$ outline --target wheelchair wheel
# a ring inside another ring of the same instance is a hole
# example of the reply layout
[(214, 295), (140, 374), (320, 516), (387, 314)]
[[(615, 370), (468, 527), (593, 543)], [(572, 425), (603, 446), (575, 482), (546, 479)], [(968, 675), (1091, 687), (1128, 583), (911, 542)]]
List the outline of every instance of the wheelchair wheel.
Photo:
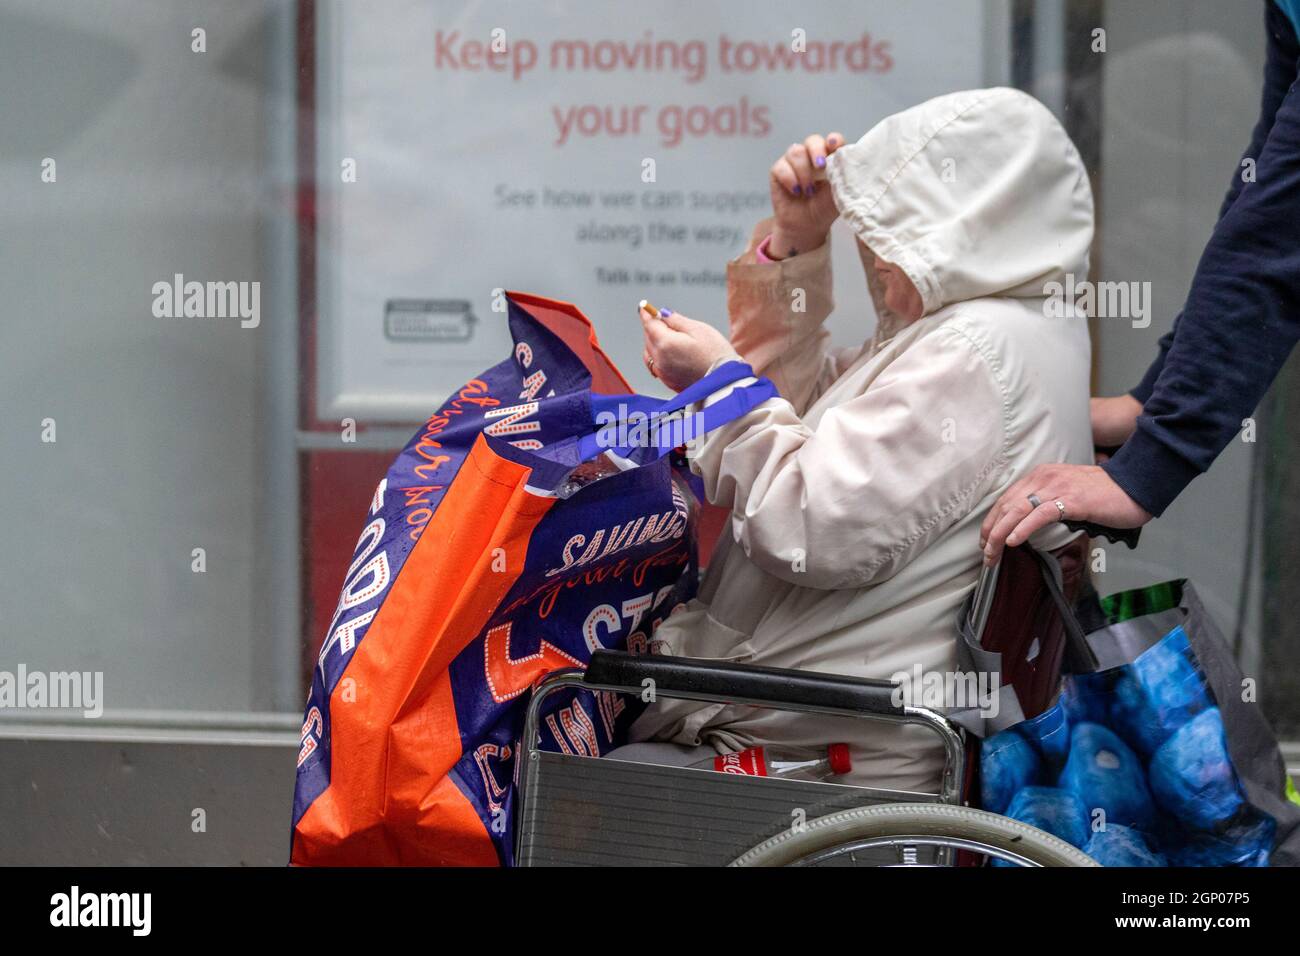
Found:
[(1096, 862), (1076, 848), (1039, 829), (996, 814), (959, 806), (940, 804), (884, 804), (841, 811), (815, 819), (797, 830), (787, 830), (761, 843), (734, 860), (730, 865), (748, 867), (829, 865), (842, 861), (856, 853), (890, 847), (898, 848), (905, 865), (915, 847), (936, 847), (948, 850), (968, 850), (1020, 866), (1099, 866)]

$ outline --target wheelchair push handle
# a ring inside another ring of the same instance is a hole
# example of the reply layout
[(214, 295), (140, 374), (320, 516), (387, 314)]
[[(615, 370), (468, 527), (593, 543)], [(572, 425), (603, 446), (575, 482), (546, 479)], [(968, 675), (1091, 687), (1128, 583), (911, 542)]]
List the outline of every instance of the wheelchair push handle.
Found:
[(1122, 529), (1086, 521), (1076, 521), (1067, 519), (1063, 522), (1070, 531), (1081, 531), (1090, 537), (1104, 537), (1113, 543), (1122, 543), (1130, 549), (1136, 549), (1140, 538), (1141, 528), (1132, 528)]
[(905, 713), (892, 682), (713, 660), (654, 655), (635, 655), (601, 648), (593, 653), (583, 679), (588, 684), (642, 689), (648, 686), (667, 697), (752, 704), (788, 705), (800, 709), (841, 711), (899, 717)]

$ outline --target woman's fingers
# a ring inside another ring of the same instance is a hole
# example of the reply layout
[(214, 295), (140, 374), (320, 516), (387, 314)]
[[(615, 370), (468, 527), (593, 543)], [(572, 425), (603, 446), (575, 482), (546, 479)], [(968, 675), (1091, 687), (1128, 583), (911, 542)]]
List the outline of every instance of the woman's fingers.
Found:
[(1040, 498), (1042, 504), (1031, 508), (1021, 520), (1013, 526), (1006, 536), (1005, 546), (1014, 547), (1023, 543), (1040, 529), (1048, 525), (1062, 520), (1060, 511), (1055, 504), (1055, 496), (1045, 492)]
[(813, 170), (824, 170), (826, 165), (826, 159), (828, 152), (826, 140), (819, 134), (814, 134), (807, 137), (804, 142), (805, 151)]
[[(986, 564), (996, 564), (1004, 548), (1018, 546), (1043, 527), (1059, 521), (1087, 521), (1123, 528), (1140, 527), (1153, 517), (1135, 501), (1101, 468), (1094, 465), (1042, 464), (1034, 468), (1026, 478), (1011, 485), (995, 504), (981, 526), (981, 546)], [(1028, 500), (1031, 493), (1040, 503), (1036, 506)]]
[(784, 191), (792, 195), (798, 195), (797, 189), (801, 191), (798, 178), (793, 168), (784, 154), (771, 168), (771, 175), (780, 185)]
[(696, 321), (679, 313), (669, 310), (667, 314), (662, 316), (661, 324), (665, 325), (672, 330), (683, 333), (688, 333), (692, 330), (692, 326)]
[(654, 359), (657, 368), (669, 364), (669, 358), (666, 354), (689, 339), (693, 320), (672, 311), (666, 316), (653, 318), (649, 317), (645, 310), (640, 310), (645, 341), (645, 348), (649, 356)]
[[(1054, 487), (1055, 465), (1038, 465), (1025, 477), (1011, 484), (999, 498), (982, 523), (980, 531), (980, 547), (984, 554), (985, 563), (989, 565), (997, 563), (1005, 546), (1015, 546), (1026, 540), (1028, 536), (1043, 526), (1059, 519), (1060, 513), (1053, 503), (1054, 497), (1049, 490)], [(1036, 508), (1029, 500), (1030, 494), (1036, 494), (1042, 504)]]
[(1005, 539), (1029, 517), (1036, 509), (1026, 500), (1021, 504), (1014, 504), (1004, 509), (990, 530), (985, 540), (984, 561), (986, 565), (996, 564), (1000, 559)]
[(663, 309), (652, 318), (642, 309), (640, 313), (647, 341), (661, 345), (675, 333), (683, 332), (694, 321), (671, 310)]
[(656, 317), (651, 317), (646, 310), (642, 309), (637, 311), (641, 320), (647, 350), (653, 354), (658, 348), (665, 330), (663, 321)]
[(1050, 524), (1060, 521), (1060, 513), (1052, 501), (1045, 501), (1041, 506), (1033, 507), (1026, 503), (1024, 511), (1016, 509), (1005, 515), (993, 534), (993, 541), (1005, 540), (1005, 546), (990, 544), (985, 553), (985, 564), (997, 564), (1005, 547), (1014, 547), (1029, 539), (1036, 532)]
[[(1039, 464), (1024, 478), (1014, 483), (1003, 493), (981, 525), (980, 542), (986, 564), (996, 564), (1005, 548), (1021, 545), (1033, 534), (1046, 525), (1062, 520), (1062, 513), (1055, 503), (1056, 499), (1064, 499), (1066, 507), (1083, 505), (1069, 477), (1082, 466)], [(1028, 499), (1033, 494), (1040, 503), (1036, 506)]]
[(643, 361), (653, 377), (657, 379), (661, 378), (660, 371), (665, 364), (664, 355), (664, 336), (670, 332), (659, 318), (649, 318), (644, 309), (641, 312), (645, 344), (643, 350)]
[(1026, 500), (1029, 492), (1025, 490), (1028, 482), (1033, 476), (1032, 471), (1030, 476), (1015, 482), (1002, 494), (982, 522), (980, 532), (980, 546), (982, 550), (990, 538), (991, 533), (1001, 519), (1003, 515), (1014, 502)]
[(828, 156), (845, 144), (844, 136), (836, 131), (824, 137), (820, 134), (812, 134), (801, 143), (793, 143), (771, 168), (770, 173), (786, 192), (792, 195), (802, 197), (813, 195), (818, 171), (825, 169)]
[(813, 165), (806, 146), (800, 143), (794, 143), (787, 149), (784, 158), (793, 171), (798, 181), (798, 185), (794, 191), (796, 195), (810, 195), (813, 185)]

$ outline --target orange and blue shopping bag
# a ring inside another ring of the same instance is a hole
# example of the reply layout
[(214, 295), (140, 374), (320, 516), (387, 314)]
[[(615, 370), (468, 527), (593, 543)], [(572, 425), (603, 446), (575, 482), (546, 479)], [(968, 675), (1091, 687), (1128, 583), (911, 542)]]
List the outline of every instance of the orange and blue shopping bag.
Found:
[[(421, 427), (377, 486), (313, 674), (302, 732), (294, 802), (291, 862), (306, 865), (510, 865), (512, 853), (512, 805), (523, 713), (532, 683), (553, 669), (584, 666), (597, 647), (643, 650), (653, 626), (694, 594), (696, 578), (695, 504), (699, 486), (674, 450), (684, 439), (722, 425), (777, 394), (771, 383), (740, 362), (727, 363), (672, 400), (635, 395), (598, 345), (589, 321), (570, 304), (513, 292), (507, 296), (512, 355), (456, 391)], [(549, 700), (541, 723), (544, 747), (598, 757), (622, 741), (634, 704), (614, 695), (574, 690)], [(732, 391), (703, 410), (698, 402), (730, 384)]]

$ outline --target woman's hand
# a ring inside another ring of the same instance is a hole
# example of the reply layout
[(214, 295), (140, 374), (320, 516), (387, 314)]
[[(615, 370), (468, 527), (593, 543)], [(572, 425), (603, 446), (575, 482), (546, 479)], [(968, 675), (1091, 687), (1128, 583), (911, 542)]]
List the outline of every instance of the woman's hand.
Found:
[(834, 131), (824, 138), (816, 134), (810, 136), (802, 143), (792, 144), (770, 169), (770, 189), (775, 222), (770, 251), (777, 258), (786, 258), (798, 252), (806, 252), (817, 248), (825, 242), (831, 226), (838, 215), (828, 181), (815, 182), (814, 177), (824, 170), (827, 157), (844, 144), (844, 137)]
[[(1004, 547), (1016, 547), (1046, 525), (1060, 521), (1088, 521), (1116, 528), (1139, 528), (1153, 517), (1139, 505), (1100, 467), (1068, 464), (1039, 464), (1024, 478), (1012, 484), (995, 503), (981, 525), (980, 542), (985, 564), (991, 566), (1000, 560)], [(1031, 494), (1041, 503), (1036, 506), (1028, 499)]]
[[(1142, 404), (1131, 395), (1126, 394), (1120, 396), (1096, 398), (1090, 400), (1090, 414), (1094, 446), (1098, 448), (1113, 448), (1121, 445), (1134, 433), (1136, 426), (1136, 417), (1142, 412)], [(1109, 456), (1103, 453), (1096, 455), (1097, 464), (1105, 463)]]
[(679, 392), (705, 375), (715, 361), (725, 356), (734, 355), (735, 351), (725, 336), (711, 325), (689, 318), (667, 309), (655, 313), (644, 307), (639, 310), (645, 338), (644, 360), (651, 373), (675, 392)]

